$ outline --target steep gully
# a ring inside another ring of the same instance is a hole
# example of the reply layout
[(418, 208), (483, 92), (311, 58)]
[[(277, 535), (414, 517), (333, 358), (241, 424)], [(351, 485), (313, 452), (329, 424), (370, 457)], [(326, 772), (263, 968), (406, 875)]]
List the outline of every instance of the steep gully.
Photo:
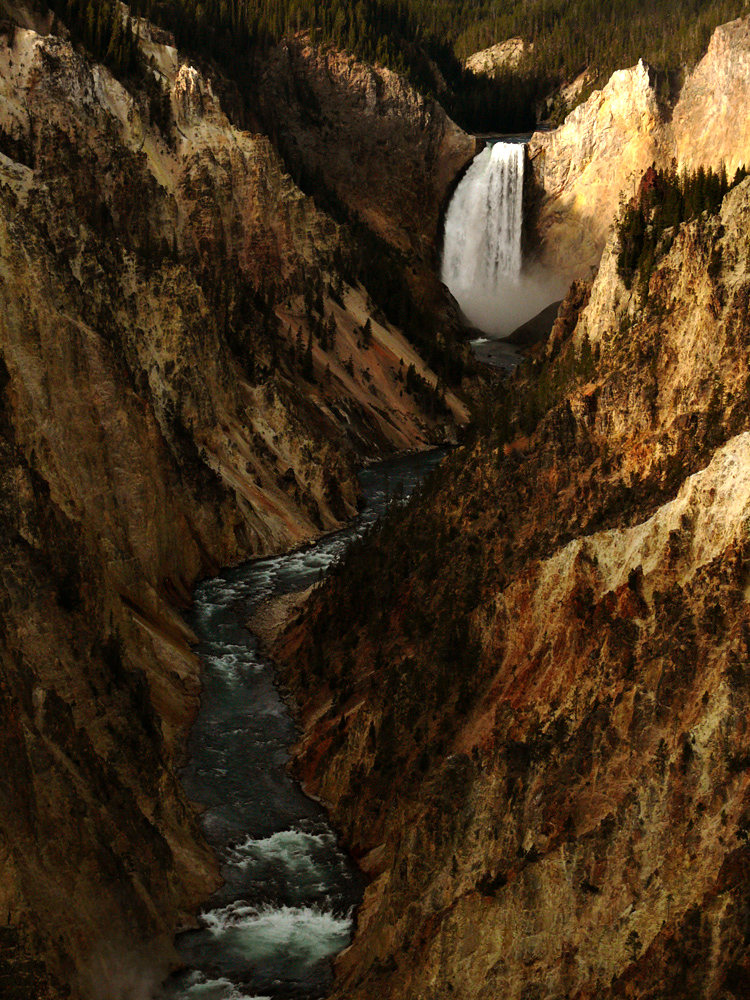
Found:
[(225, 572), (197, 588), (191, 624), (201, 641), (198, 650), (205, 664), (203, 701), (190, 738), (191, 761), (182, 778), (189, 796), (207, 806), (202, 816), (203, 831), (221, 860), (225, 883), (214, 895), (200, 918), (200, 928), (182, 935), (177, 946), (187, 966), (165, 988), (164, 997), (233, 1000), (256, 994), (280, 999), (320, 996), (331, 983), (330, 958), (350, 942), (353, 908), (361, 901), (363, 877), (339, 847), (322, 807), (305, 796), (288, 775), (289, 746), (295, 739), (295, 724), (275, 685), (275, 668), (243, 625), (249, 614), (265, 600), (312, 586), (357, 536), (364, 534), (396, 497), (407, 496), (444, 453), (438, 450), (376, 464), (360, 475), (366, 510), (353, 524), (307, 548), (285, 555), (259, 560)]

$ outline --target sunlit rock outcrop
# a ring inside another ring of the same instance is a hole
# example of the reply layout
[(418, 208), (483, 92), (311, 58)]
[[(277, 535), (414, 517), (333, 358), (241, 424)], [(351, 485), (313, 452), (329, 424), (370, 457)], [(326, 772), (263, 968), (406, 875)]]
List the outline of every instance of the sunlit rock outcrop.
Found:
[(664, 140), (664, 123), (647, 67), (641, 62), (635, 68), (616, 72), (606, 86), (573, 111), (562, 126), (551, 132), (535, 133), (528, 147), (534, 185), (538, 186), (539, 203), (536, 229), (542, 263), (572, 277), (586, 275), (590, 267), (598, 263), (608, 231), (623, 193), (632, 195), (644, 171), (654, 162), (659, 166), (668, 166), (670, 159)]
[(636, 68), (616, 72), (605, 87), (572, 112), (561, 127), (550, 132), (534, 134), (528, 148), (533, 180), (528, 193), (529, 211), (541, 261), (554, 270), (571, 277), (584, 277), (599, 261), (620, 200), (632, 198), (642, 175), (651, 165), (696, 171), (700, 166), (718, 171), (723, 163), (731, 178), (738, 166), (746, 164), (750, 140), (747, 117), (743, 110), (750, 100), (750, 18), (742, 18), (716, 29), (703, 59), (688, 76), (673, 110), (658, 101), (650, 69), (641, 62)]
[(474, 53), (466, 59), (464, 64), (466, 68), (476, 75), (495, 75), (498, 70), (514, 68), (520, 63), (527, 50), (526, 44), (522, 38), (514, 37)]
[(750, 18), (741, 18), (715, 29), (705, 57), (688, 77), (682, 90), (673, 118), (676, 158), (681, 167), (692, 170), (702, 166), (719, 170), (722, 162), (731, 177), (739, 165), (747, 165), (750, 158), (750, 126), (745, 109), (750, 101)]

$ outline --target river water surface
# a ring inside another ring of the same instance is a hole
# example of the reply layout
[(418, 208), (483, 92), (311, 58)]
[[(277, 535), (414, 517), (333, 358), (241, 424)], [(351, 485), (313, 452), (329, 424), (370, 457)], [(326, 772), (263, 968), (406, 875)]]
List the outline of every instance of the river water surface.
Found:
[(227, 571), (197, 587), (191, 624), (200, 638), (198, 652), (204, 663), (202, 704), (189, 741), (191, 761), (181, 778), (190, 798), (207, 806), (200, 819), (205, 834), (220, 859), (225, 885), (215, 893), (199, 917), (200, 928), (180, 935), (176, 943), (186, 968), (168, 983), (163, 996), (169, 1000), (243, 1000), (247, 998), (313, 998), (323, 995), (332, 981), (331, 958), (350, 943), (354, 911), (361, 899), (365, 881), (352, 861), (339, 847), (324, 810), (306, 796), (288, 774), (289, 751), (298, 731), (274, 684), (275, 670), (244, 625), (255, 607), (265, 599), (309, 587), (385, 509), (395, 496), (407, 496), (445, 453), (437, 451), (380, 463), (360, 473), (366, 509), (352, 525), (305, 549), (287, 555), (255, 561)]

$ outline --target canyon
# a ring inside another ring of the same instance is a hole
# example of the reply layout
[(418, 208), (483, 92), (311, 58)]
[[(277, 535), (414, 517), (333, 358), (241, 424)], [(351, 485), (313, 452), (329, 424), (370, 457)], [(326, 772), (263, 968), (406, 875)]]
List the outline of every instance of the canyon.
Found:
[(195, 583), (239, 562), (296, 548), (352, 519), (361, 501), (356, 469), (375, 459), (461, 440), (475, 398), (479, 423), (408, 505), (394, 504), (382, 527), (305, 598), (264, 609), (274, 655), (302, 728), (294, 769), (307, 790), (326, 804), (346, 846), (370, 879), (352, 945), (337, 958), (334, 997), (560, 997), (744, 998), (750, 989), (748, 905), (748, 518), (750, 514), (750, 427), (747, 422), (750, 180), (729, 191), (719, 212), (684, 223), (656, 260), (645, 287), (625, 287), (611, 224), (649, 166), (737, 168), (747, 157), (747, 123), (732, 111), (750, 99), (750, 18), (718, 28), (672, 109), (659, 100), (649, 66), (620, 71), (555, 131), (534, 134), (526, 150), (526, 233), (542, 264), (572, 282), (548, 342), (502, 386), (473, 368), (455, 304), (438, 278), (443, 218), (454, 187), (480, 145), (398, 75), (297, 34), (269, 47), (255, 70), (252, 114), (234, 114), (231, 87), (214, 66), (186, 57), (170, 34), (139, 19), (136, 37), (159, 99), (93, 61), (51, 15), (1, 0), (0, 49), (0, 764), (0, 992), (12, 1000), (147, 1000), (176, 961), (173, 939), (222, 880), (178, 774), (201, 696), (201, 667), (186, 617)]
[[(17, 998), (148, 996), (174, 958), (172, 935), (218, 882), (218, 872), (176, 775), (200, 692), (200, 665), (191, 648), (195, 638), (181, 616), (196, 580), (242, 559), (292, 548), (350, 519), (360, 502), (355, 469), (362, 461), (453, 439), (467, 407), (438, 378), (346, 269), (352, 236), (295, 186), (268, 138), (234, 127), (221, 108), (216, 83), (180, 56), (168, 35), (141, 22), (138, 38), (169, 101), (168, 127), (155, 121), (152, 106), (74, 48), (64, 30), (25, 8), (8, 7), (0, 29), (0, 405), (2, 433), (2, 735), (3, 782), (0, 788), (0, 993)], [(413, 369), (421, 396), (405, 389), (406, 369)], [(425, 137), (445, 127), (423, 120)]]

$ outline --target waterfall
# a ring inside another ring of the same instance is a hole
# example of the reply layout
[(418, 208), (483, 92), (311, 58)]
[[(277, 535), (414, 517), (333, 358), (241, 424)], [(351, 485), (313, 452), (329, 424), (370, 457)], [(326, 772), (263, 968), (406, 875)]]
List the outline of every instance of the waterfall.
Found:
[(476, 158), (459, 184), (447, 210), (445, 225), (442, 279), (457, 300), (468, 320), (474, 325), (489, 333), (509, 333), (515, 327), (515, 312), (510, 302), (520, 278), (524, 156), (525, 146), (518, 142), (496, 142), (482, 151)]

